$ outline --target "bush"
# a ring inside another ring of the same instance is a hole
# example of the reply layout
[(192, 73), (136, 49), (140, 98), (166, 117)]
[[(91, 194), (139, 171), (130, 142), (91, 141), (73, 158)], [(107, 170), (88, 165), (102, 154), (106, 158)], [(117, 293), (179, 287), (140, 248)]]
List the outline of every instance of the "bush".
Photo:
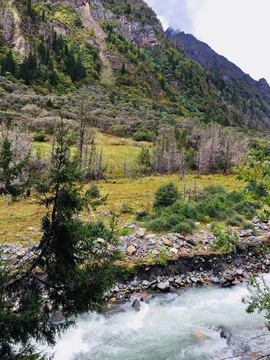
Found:
[(138, 214), (137, 220), (144, 218), (147, 223), (146, 229), (156, 232), (191, 232), (195, 227), (195, 221), (210, 223), (212, 221), (225, 221), (228, 225), (235, 226), (240, 226), (243, 221), (252, 217), (257, 214), (257, 210), (262, 206), (257, 202), (253, 202), (246, 200), (246, 195), (235, 191), (231, 193), (227, 193), (221, 186), (209, 186), (203, 189), (200, 193), (199, 200), (187, 202), (180, 198), (177, 188), (172, 182), (162, 186), (157, 190), (153, 204), (156, 213), (150, 217)]
[(212, 249), (217, 250), (224, 252), (231, 252), (238, 244), (236, 240), (237, 239), (237, 235), (233, 230), (229, 229), (223, 229), (219, 227), (215, 227), (213, 230), (213, 233), (216, 237), (216, 245), (212, 247), (214, 248)]
[(227, 224), (233, 226), (240, 226), (243, 220), (243, 218), (241, 217), (242, 216), (237, 214), (235, 215), (227, 221)]
[(180, 195), (176, 186), (171, 182), (167, 183), (169, 184), (163, 185), (157, 190), (153, 204), (153, 207), (156, 208), (163, 207), (167, 207), (171, 205), (177, 201), (180, 197)]
[(46, 135), (44, 131), (38, 131), (34, 133), (33, 136), (34, 141), (39, 142), (44, 142), (46, 138)]
[(100, 196), (100, 192), (97, 185), (95, 184), (91, 184), (90, 189), (87, 190), (85, 194), (85, 196), (90, 198), (92, 199), (101, 197)]
[(113, 131), (114, 135), (115, 135), (119, 137), (125, 137), (125, 131), (122, 126), (116, 126)]
[(136, 220), (139, 221), (141, 221), (146, 218), (149, 214), (146, 210), (144, 210), (139, 212), (138, 212), (136, 216)]
[(130, 206), (126, 205), (126, 203), (123, 203), (120, 211), (123, 213), (132, 213), (132, 212), (134, 209)]
[(154, 132), (147, 129), (147, 128), (144, 127), (140, 129), (133, 135), (133, 140), (138, 141), (146, 141), (151, 142), (153, 141), (155, 137), (155, 133)]
[(80, 27), (84, 24), (83, 23), (80, 17), (77, 17), (74, 22), (74, 23), (76, 27)]

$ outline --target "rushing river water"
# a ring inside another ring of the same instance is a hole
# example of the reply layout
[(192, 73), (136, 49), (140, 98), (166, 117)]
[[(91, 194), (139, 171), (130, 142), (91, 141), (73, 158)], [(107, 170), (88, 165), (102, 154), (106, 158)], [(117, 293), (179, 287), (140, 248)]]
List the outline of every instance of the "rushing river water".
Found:
[[(73, 328), (63, 335), (62, 339), (54, 350), (56, 360), (115, 360), (176, 360), (180, 359), (191, 360), (198, 360), (221, 359), (266, 348), (270, 338), (264, 324), (264, 318), (262, 314), (256, 314), (250, 315), (245, 312), (246, 305), (241, 302), (242, 297), (248, 295), (248, 290), (242, 285), (231, 288), (208, 287), (204, 288), (191, 288), (179, 294), (156, 295), (149, 304), (141, 303), (141, 310), (137, 312), (131, 308), (131, 303), (126, 303), (121, 306), (126, 311), (108, 317), (91, 313), (79, 319), (77, 328)], [(221, 328), (225, 332), (227, 339), (220, 337)], [(263, 334), (267, 334), (254, 340), (250, 339)], [(270, 275), (264, 276), (270, 283)], [(251, 357), (244, 356), (240, 359), (251, 359)]]

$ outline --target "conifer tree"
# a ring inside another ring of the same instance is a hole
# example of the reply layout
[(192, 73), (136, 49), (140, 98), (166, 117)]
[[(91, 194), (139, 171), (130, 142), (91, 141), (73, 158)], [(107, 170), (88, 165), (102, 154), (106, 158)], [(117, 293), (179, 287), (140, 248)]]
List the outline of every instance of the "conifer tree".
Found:
[(29, 184), (29, 180), (22, 182), (18, 181), (19, 176), (22, 174), (23, 170), (29, 162), (30, 151), (24, 159), (16, 164), (13, 164), (14, 159), (16, 150), (11, 149), (12, 145), (12, 141), (7, 136), (3, 138), (1, 143), (0, 154), (0, 195), (10, 195), (15, 198), (23, 193)]
[[(40, 198), (40, 204), (45, 206), (48, 211), (42, 221), (42, 237), (39, 245), (36, 249), (33, 257), (12, 272), (5, 266), (3, 271), (0, 275), (0, 359), (18, 359), (18, 352), (23, 354), (22, 359), (27, 359), (26, 355), (35, 351), (30, 345), (31, 339), (42, 340), (49, 345), (54, 345), (60, 332), (75, 324), (67, 319), (72, 314), (81, 314), (87, 311), (102, 309), (103, 295), (112, 285), (116, 280), (119, 268), (115, 263), (120, 254), (116, 247), (117, 243), (113, 238), (112, 232), (101, 221), (88, 223), (80, 221), (76, 214), (91, 207), (95, 209), (97, 205), (105, 201), (105, 197), (97, 200), (84, 196), (82, 187), (77, 185), (77, 181), (81, 180), (82, 174), (79, 169), (79, 156), (70, 156), (70, 146), (75, 144), (77, 139), (69, 135), (61, 122), (57, 137), (57, 144), (53, 158), (53, 163), (48, 182), (38, 184), (37, 188)], [(60, 324), (53, 324), (50, 320), (50, 313), (57, 310), (61, 311), (65, 318), (64, 322)], [(104, 242), (96, 243), (98, 237), (103, 238)], [(12, 308), (16, 302), (16, 314)], [(97, 246), (100, 251), (93, 251)]]

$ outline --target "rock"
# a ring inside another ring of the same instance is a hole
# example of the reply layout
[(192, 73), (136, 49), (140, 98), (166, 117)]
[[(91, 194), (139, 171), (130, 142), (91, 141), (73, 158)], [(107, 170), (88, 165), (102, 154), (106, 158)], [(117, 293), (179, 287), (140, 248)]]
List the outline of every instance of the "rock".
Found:
[(204, 334), (201, 332), (194, 332), (193, 334), (196, 338), (200, 339), (204, 339), (206, 337), (205, 334)]
[(200, 222), (195, 222), (195, 226), (199, 226), (200, 224)]
[(165, 292), (170, 290), (169, 282), (160, 282), (159, 284), (158, 282), (157, 288), (161, 291)]
[(145, 298), (144, 299), (145, 303), (147, 304), (151, 303), (150, 302), (153, 298), (153, 296), (151, 295), (149, 295)]
[(211, 282), (215, 284), (219, 284), (220, 282), (220, 280), (216, 277), (214, 277), (210, 279)]
[(127, 249), (128, 253), (132, 255), (133, 254), (136, 252), (136, 248), (133, 246), (129, 246)]
[(146, 229), (142, 228), (140, 228), (136, 231), (136, 235), (140, 236), (138, 237), (143, 237), (145, 234), (146, 233)]
[(185, 277), (186, 276), (182, 275), (180, 277), (175, 280), (175, 283), (179, 285), (181, 285)]
[(171, 252), (175, 253), (173, 254), (178, 254), (178, 250), (175, 248), (171, 248), (170, 251)]
[(186, 237), (180, 234), (176, 233), (173, 235), (175, 236), (179, 239), (187, 240), (186, 239)]
[(105, 243), (105, 240), (101, 238), (97, 238), (96, 242), (97, 241), (99, 243)]
[(30, 226), (28, 229), (29, 231), (33, 231), (34, 230), (33, 227)]
[(161, 253), (159, 251), (154, 249), (152, 252), (153, 255), (158, 255)]
[(196, 246), (197, 244), (197, 243), (194, 239), (190, 238), (186, 239), (186, 242), (192, 245), (192, 246)]
[(243, 272), (243, 274), (242, 274), (245, 279), (249, 280), (251, 277), (247, 272)]
[(17, 255), (12, 255), (9, 260), (9, 266), (13, 266), (18, 263), (19, 259), (18, 259)]
[(155, 239), (156, 237), (156, 235), (154, 234), (149, 234), (145, 236), (147, 240), (148, 239)]
[(170, 286), (169, 289), (170, 293), (177, 293), (176, 289), (172, 286)]
[(147, 287), (149, 284), (150, 283), (146, 280), (143, 280), (142, 283), (143, 286)]
[(163, 240), (163, 244), (165, 245), (172, 246), (173, 243), (169, 240), (165, 238)]
[(140, 301), (139, 303), (138, 299), (135, 299), (132, 304), (132, 308), (133, 308), (137, 311), (139, 312), (140, 310)]
[(140, 298), (141, 300), (147, 297), (149, 295), (146, 293), (142, 293), (141, 295), (140, 293)]

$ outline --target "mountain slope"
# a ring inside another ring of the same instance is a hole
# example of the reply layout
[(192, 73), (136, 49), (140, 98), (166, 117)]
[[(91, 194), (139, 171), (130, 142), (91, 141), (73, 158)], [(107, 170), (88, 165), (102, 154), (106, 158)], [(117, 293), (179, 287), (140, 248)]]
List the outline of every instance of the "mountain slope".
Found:
[(207, 44), (197, 39), (192, 34), (187, 34), (182, 31), (176, 30), (170, 27), (165, 32), (170, 39), (177, 38), (181, 41), (188, 56), (197, 62), (203, 67), (208, 69), (214, 72), (224, 80), (227, 84), (231, 84), (235, 92), (242, 97), (249, 101), (259, 101), (262, 106), (270, 106), (270, 87), (265, 79), (261, 79), (258, 81), (254, 80), (251, 76), (243, 72), (240, 68), (223, 56), (218, 54)]
[[(244, 91), (251, 92), (242, 85), (242, 93), (230, 83), (226, 83), (219, 75), (202, 67), (198, 63), (187, 56), (179, 39), (168, 40), (154, 11), (142, 0), (113, 0), (64, 0), (44, 2), (36, 0), (10, 0), (0, 2), (0, 57), (1, 75), (13, 81), (27, 85), (36, 92), (48, 96), (53, 93), (58, 94), (68, 94), (82, 86), (97, 83), (104, 87), (108, 94), (112, 91), (125, 93), (160, 103), (164, 106), (171, 108), (179, 119), (189, 118), (207, 123), (215, 121), (225, 126), (238, 126), (244, 128), (262, 129), (266, 130), (270, 115), (268, 104), (261, 101), (261, 93), (250, 102)], [(234, 76), (234, 82), (246, 83)]]

